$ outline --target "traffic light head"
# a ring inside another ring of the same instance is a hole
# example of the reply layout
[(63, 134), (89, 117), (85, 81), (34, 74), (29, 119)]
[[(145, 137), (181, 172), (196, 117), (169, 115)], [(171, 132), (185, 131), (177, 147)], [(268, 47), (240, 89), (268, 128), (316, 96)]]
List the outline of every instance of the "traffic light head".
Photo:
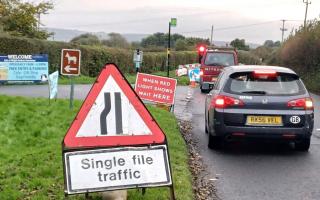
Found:
[(197, 47), (198, 53), (199, 64), (200, 62), (201, 64), (201, 60), (203, 56), (204, 55), (207, 48), (206, 45), (200, 45)]
[(198, 51), (200, 53), (204, 53), (205, 49), (206, 49), (205, 46), (199, 46)]

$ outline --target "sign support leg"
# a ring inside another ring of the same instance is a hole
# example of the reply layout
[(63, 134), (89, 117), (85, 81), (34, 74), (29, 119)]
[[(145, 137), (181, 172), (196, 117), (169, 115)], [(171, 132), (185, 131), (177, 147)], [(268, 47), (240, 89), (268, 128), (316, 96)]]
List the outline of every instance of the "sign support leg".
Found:
[(69, 79), (70, 78), (71, 89), (70, 92), (70, 101), (69, 108), (72, 109), (73, 109), (73, 105), (74, 93), (74, 84), (73, 79), (70, 75)]
[(51, 105), (50, 96), (51, 96), (50, 91), (50, 84), (48, 79), (48, 83), (49, 97), (49, 107)]
[(170, 186), (170, 199), (172, 200), (176, 200), (173, 186), (174, 185)]
[(85, 193), (85, 200), (89, 200), (90, 198), (89, 197), (89, 193)]

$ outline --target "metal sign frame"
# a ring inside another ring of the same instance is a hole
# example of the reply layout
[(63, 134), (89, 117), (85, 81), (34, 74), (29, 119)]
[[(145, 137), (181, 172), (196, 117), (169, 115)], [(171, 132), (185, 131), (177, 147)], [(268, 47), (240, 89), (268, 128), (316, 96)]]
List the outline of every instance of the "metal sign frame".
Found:
[[(172, 185), (172, 179), (171, 168), (169, 160), (169, 156), (167, 147), (166, 143), (162, 145), (147, 146), (135, 147), (126, 147), (110, 148), (106, 148), (86, 150), (77, 150), (67, 151), (63, 153), (64, 172), (65, 180), (65, 193), (69, 195), (75, 194), (88, 193), (98, 192), (105, 191), (110, 191), (122, 189), (142, 188), (149, 187), (161, 187), (168, 186)], [(139, 184), (124, 185), (120, 185), (108, 187), (89, 188), (83, 189), (72, 189), (71, 176), (70, 171), (70, 167), (68, 162), (69, 156), (83, 154), (91, 154), (111, 152), (128, 151), (132, 150), (137, 151), (157, 150), (159, 149), (163, 150), (167, 180), (168, 181), (162, 182), (154, 182)]]
[[(158, 127), (159, 132), (156, 140), (150, 140), (154, 135), (137, 136), (132, 138), (129, 143), (121, 144), (117, 143), (117, 140), (112, 142), (113, 144), (108, 144), (93, 146), (88, 145), (80, 146), (65, 146), (65, 139), (63, 139), (62, 144), (62, 158), (64, 178), (65, 191), (65, 195), (68, 195), (85, 193), (87, 198), (89, 193), (94, 192), (108, 191), (122, 189), (134, 188), (159, 187), (170, 187), (170, 199), (174, 200), (175, 196), (170, 161), (166, 136), (147, 108), (118, 68), (115, 64), (107, 64), (97, 79), (95, 85), (93, 86), (88, 94), (72, 124), (76, 121), (81, 109), (85, 109), (84, 105), (88, 103), (86, 101), (92, 93), (98, 93), (100, 92), (99, 88), (104, 86), (105, 81), (100, 80), (104, 77), (106, 80), (106, 73), (113, 73), (117, 73), (119, 77), (117, 79), (121, 80), (124, 85), (127, 93), (129, 89), (133, 96), (132, 96), (138, 104), (141, 103), (140, 109), (145, 110), (146, 114), (150, 116), (154, 125)], [(169, 181), (158, 183), (136, 184), (132, 185), (111, 187), (95, 188), (87, 189), (79, 191), (73, 191), (69, 189), (68, 184), (69, 173), (70, 169), (65, 169), (68, 167), (65, 159), (67, 155), (71, 154), (91, 152), (112, 151), (130, 151), (130, 149), (140, 149), (141, 151), (146, 150), (159, 149), (163, 149), (164, 153), (164, 158), (166, 162), (166, 173)], [(138, 137), (145, 137), (144, 142), (136, 141)], [(131, 136), (122, 136), (120, 138), (128, 138)], [(69, 129), (65, 137), (68, 135)], [(107, 70), (108, 66), (110, 68)], [(100, 81), (100, 85), (98, 84)], [(111, 136), (107, 136), (110, 138)], [(147, 141), (147, 143), (143, 143)]]

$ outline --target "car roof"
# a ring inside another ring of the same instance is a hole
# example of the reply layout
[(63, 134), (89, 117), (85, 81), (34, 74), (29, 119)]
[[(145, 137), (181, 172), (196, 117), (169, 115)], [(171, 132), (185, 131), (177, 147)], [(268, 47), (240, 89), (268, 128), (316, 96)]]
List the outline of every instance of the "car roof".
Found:
[(285, 73), (295, 74), (296, 76), (296, 73), (292, 70), (288, 68), (284, 67), (276, 66), (258, 65), (239, 65), (237, 66), (233, 66), (225, 67), (224, 70), (225, 71), (230, 74), (233, 73), (238, 72), (242, 72), (258, 70), (267, 70), (265, 69), (275, 70), (276, 72)]

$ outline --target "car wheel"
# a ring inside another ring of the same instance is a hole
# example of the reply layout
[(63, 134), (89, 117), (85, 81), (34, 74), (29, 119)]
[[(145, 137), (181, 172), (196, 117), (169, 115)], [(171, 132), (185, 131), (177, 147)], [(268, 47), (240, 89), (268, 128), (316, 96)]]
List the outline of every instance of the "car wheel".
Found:
[(217, 150), (222, 148), (223, 146), (223, 139), (221, 137), (217, 136), (212, 136), (209, 132), (208, 147), (209, 149), (213, 149)]
[(202, 93), (209, 93), (210, 91), (210, 89), (204, 89), (200, 88)]
[(311, 138), (305, 138), (300, 141), (298, 142), (295, 142), (295, 149), (299, 151), (308, 151), (310, 147), (310, 142)]

